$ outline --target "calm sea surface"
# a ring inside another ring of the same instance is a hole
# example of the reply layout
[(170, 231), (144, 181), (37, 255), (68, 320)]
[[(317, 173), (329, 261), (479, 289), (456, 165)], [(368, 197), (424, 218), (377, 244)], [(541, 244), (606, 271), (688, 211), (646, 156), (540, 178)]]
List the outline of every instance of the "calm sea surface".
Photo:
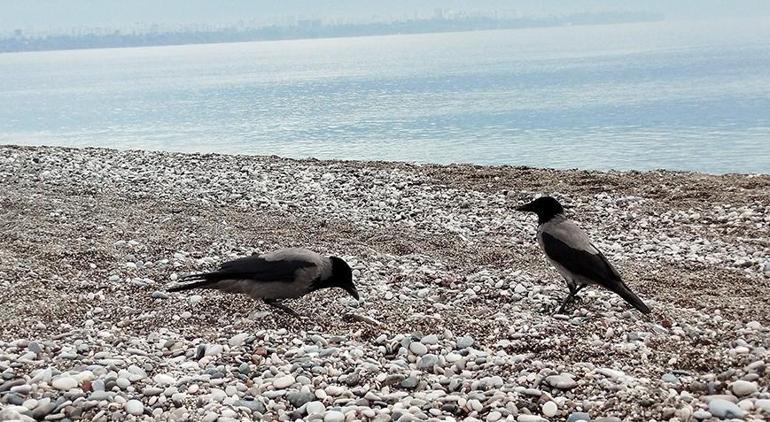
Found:
[(563, 168), (626, 169), (672, 168), (710, 172), (770, 172), (770, 20), (682, 23), (669, 22), (618, 25), (206, 45), (0, 54), (0, 144), (37, 144), (278, 155), (302, 157), (508, 164)]

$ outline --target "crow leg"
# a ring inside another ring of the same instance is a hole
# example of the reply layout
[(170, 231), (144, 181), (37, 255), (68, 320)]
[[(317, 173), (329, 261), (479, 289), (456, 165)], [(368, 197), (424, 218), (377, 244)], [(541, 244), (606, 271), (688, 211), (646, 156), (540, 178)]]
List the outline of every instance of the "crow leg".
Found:
[(283, 304), (277, 300), (273, 299), (262, 299), (268, 305), (279, 309), (286, 313), (299, 319), (302, 317), (296, 312), (287, 306)]
[(556, 314), (565, 314), (565, 310), (568, 304), (572, 302), (574, 296), (574, 292), (570, 291), (569, 295), (563, 300), (560, 306), (555, 313)]
[(578, 294), (583, 288), (587, 286), (586, 284), (583, 284), (575, 288), (575, 290), (573, 296), (573, 301), (577, 301), (582, 302), (582, 297), (578, 296)]
[(563, 301), (558, 309), (555, 313), (557, 314), (561, 314), (565, 313), (566, 307), (576, 299), (577, 294), (585, 285), (576, 286), (573, 282), (568, 282), (569, 293), (567, 297)]

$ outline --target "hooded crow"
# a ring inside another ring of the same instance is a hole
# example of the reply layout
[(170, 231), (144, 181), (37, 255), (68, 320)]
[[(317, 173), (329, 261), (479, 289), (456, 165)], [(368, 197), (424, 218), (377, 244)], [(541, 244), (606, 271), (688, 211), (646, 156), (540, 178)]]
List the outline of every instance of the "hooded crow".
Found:
[(206, 273), (194, 274), (183, 277), (179, 280), (186, 283), (170, 288), (169, 293), (199, 288), (206, 289), (214, 289), (229, 293), (245, 294), (297, 317), (300, 315), (279, 301), (283, 299), (298, 298), (308, 293), (325, 288), (340, 287), (358, 301), (359, 295), (353, 283), (351, 267), (342, 259), (334, 256), (325, 257), (303, 248), (288, 248), (260, 255), (254, 255), (233, 260), (222, 264), (218, 271)]
[(537, 239), (548, 260), (566, 280), (570, 292), (556, 313), (563, 313), (566, 307), (576, 296), (581, 289), (590, 284), (597, 284), (616, 293), (642, 313), (649, 313), (650, 309), (626, 285), (622, 280), (619, 274), (606, 258), (591, 242), (587, 235), (572, 221), (565, 217), (563, 206), (555, 199), (547, 196), (538, 198), (531, 202), (517, 208), (516, 211), (535, 212), (538, 217)]

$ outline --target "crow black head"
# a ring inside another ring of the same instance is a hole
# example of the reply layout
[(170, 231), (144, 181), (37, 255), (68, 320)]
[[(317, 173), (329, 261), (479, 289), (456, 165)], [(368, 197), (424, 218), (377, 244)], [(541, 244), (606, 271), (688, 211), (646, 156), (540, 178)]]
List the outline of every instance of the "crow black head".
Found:
[(354, 299), (359, 300), (359, 295), (353, 281), (352, 269), (343, 259), (333, 256), (329, 257), (332, 264), (332, 274), (327, 283), (329, 283), (329, 287), (337, 287), (341, 288), (350, 294)]
[(545, 197), (540, 197), (529, 203), (516, 208), (517, 211), (532, 212), (536, 213), (538, 216), (538, 220), (539, 224), (543, 224), (559, 214), (564, 214), (564, 207), (554, 198), (549, 196), (543, 196)]

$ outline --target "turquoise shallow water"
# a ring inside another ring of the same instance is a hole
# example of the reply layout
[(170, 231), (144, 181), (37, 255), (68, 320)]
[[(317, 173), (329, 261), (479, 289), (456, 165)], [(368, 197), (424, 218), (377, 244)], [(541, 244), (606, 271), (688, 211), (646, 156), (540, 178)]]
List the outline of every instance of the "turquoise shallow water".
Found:
[(749, 20), (721, 22), (674, 22), (476, 32), (163, 47), (0, 54), (0, 143), (92, 146), (328, 158), (507, 164), (565, 168), (626, 169), (670, 168), (711, 172), (770, 172), (770, 21)]

